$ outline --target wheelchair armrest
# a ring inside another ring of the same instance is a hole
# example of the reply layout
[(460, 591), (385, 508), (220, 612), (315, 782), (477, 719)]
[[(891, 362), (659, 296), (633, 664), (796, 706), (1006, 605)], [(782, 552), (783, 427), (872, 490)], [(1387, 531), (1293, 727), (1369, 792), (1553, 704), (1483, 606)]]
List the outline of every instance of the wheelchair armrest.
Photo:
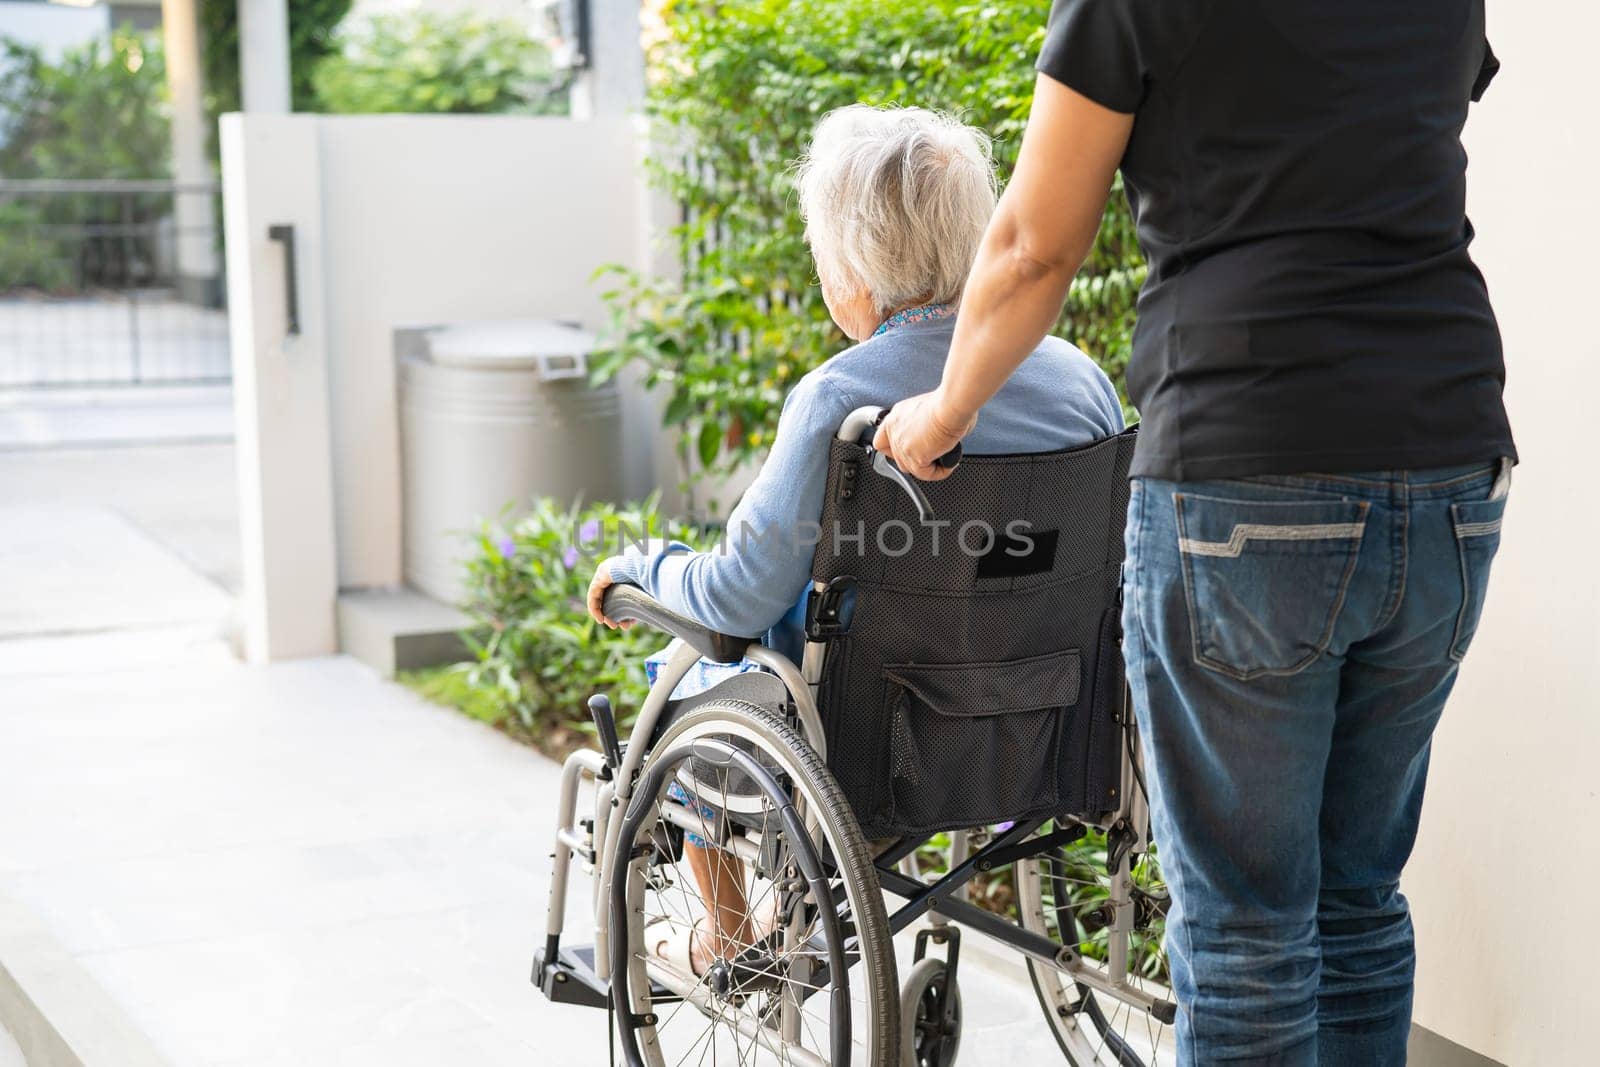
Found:
[(742, 659), (745, 649), (756, 639), (720, 633), (668, 609), (635, 585), (619, 583), (610, 586), (604, 594), (603, 609), (605, 616), (615, 621), (634, 620), (645, 623), (681, 639), (703, 657), (719, 663), (737, 663)]

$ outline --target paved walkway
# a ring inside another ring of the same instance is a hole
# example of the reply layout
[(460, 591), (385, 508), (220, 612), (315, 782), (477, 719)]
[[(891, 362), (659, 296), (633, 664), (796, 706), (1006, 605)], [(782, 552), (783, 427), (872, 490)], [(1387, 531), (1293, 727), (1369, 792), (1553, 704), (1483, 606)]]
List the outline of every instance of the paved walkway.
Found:
[[(269, 1064), (589, 1064), (605, 1062), (605, 1023), (602, 1014), (544, 1003), (526, 977), (542, 933), (550, 812), (557, 785), (557, 765), (478, 724), (424, 702), (343, 657), (257, 669), (241, 666), (218, 644), (171, 649), (161, 663), (9, 675), (0, 712), (0, 810), (25, 811), (28, 818), (0, 820), (0, 890), (30, 909), (178, 1067), (262, 1067)], [(969, 977), (965, 1065), (1012, 1063), (1017, 1053), (1055, 1054), (1025, 988)], [(572, 929), (587, 927), (586, 901), (574, 892)]]
[(209, 622), (218, 630), (230, 614), (232, 600), (220, 587), (198, 574), (123, 517), (108, 509), (80, 506), (21, 508), (0, 505), (0, 567), (4, 567), (6, 594), (0, 601), (0, 638), (22, 635), (48, 635)]
[(0, 450), (98, 447), (161, 442), (227, 442), (233, 439), (232, 391), (229, 385), (202, 386), (154, 386), (103, 388), (0, 388)]
[(241, 667), (219, 645), (190, 651), (182, 665), (9, 677), (0, 716), (0, 808), (30, 817), (0, 821), (0, 889), (31, 909), (177, 1065), (526, 1063), (535, 1050), (575, 1063), (599, 1062), (604, 1025), (570, 1026), (538, 1002), (525, 977), (541, 923), (538, 891), (545, 873), (545, 812), (557, 785), (554, 765), (486, 728), (424, 703), (346, 659), (317, 660), (263, 670)]
[[(239, 567), (237, 511), (229, 393), (225, 390), (132, 389), (93, 394), (75, 390), (48, 392), (0, 391), (0, 508), (50, 513), (86, 509), (107, 513), (156, 542), (168, 554), (228, 591), (237, 591)], [(117, 568), (117, 550), (96, 550), (92, 542), (69, 554), (82, 574), (104, 574)], [(28, 575), (27, 569), (8, 564), (0, 547), (0, 580)], [(85, 628), (104, 628), (91, 611), (84, 610)], [(128, 539), (117, 536), (116, 543), (125, 547)]]

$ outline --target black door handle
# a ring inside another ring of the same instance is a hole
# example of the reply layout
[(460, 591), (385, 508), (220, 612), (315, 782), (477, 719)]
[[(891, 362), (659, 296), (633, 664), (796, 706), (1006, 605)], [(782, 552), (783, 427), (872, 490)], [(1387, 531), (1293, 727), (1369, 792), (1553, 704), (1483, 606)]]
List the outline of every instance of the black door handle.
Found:
[(284, 256), (286, 307), (286, 333), (292, 336), (300, 334), (300, 325), (298, 305), (297, 280), (295, 257), (295, 237), (293, 225), (285, 224), (270, 225), (268, 231), (269, 239), (283, 244)]

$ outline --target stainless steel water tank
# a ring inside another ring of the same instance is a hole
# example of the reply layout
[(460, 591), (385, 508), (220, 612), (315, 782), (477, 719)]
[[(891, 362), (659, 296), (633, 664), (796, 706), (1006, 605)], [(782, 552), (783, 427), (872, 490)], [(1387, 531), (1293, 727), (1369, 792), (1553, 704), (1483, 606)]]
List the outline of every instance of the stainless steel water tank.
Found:
[(619, 500), (623, 487), (620, 404), (614, 382), (592, 388), (587, 381), (587, 360), (595, 345), (594, 336), (572, 326), (546, 320), (498, 320), (396, 330), (396, 346), (402, 456), (404, 575), (408, 584), (444, 602), (458, 602), (462, 591), (462, 564), (480, 520), (497, 516), (509, 505), (520, 511), (536, 496), (552, 496), (568, 504), (580, 494), (586, 500)]

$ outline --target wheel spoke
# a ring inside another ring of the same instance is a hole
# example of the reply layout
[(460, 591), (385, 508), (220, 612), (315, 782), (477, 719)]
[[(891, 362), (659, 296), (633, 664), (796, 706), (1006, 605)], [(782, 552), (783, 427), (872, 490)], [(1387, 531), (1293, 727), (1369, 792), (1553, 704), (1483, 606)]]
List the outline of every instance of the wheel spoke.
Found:
[[(1094, 831), (1079, 842), (1015, 867), (1022, 924), (1080, 951), (1083, 966), (1098, 968), (1110, 981), (1118, 978), (1109, 965), (1116, 936), (1128, 940), (1122, 979), (1129, 991), (1160, 1002), (1171, 998), (1166, 985), (1166, 961), (1161, 942), (1164, 929), (1166, 895), (1154, 849), (1127, 859), (1120, 889), (1106, 873), (1103, 836)], [(1053, 967), (1030, 962), (1029, 967), (1048, 1020), (1069, 1061), (1082, 1067), (1160, 1063), (1160, 1054), (1172, 1044), (1165, 1038), (1171, 1027), (1128, 1000), (1094, 990)], [(1104, 910), (1112, 897), (1127, 899), (1130, 893), (1134, 910), (1131, 929), (1114, 929), (1113, 915)]]

